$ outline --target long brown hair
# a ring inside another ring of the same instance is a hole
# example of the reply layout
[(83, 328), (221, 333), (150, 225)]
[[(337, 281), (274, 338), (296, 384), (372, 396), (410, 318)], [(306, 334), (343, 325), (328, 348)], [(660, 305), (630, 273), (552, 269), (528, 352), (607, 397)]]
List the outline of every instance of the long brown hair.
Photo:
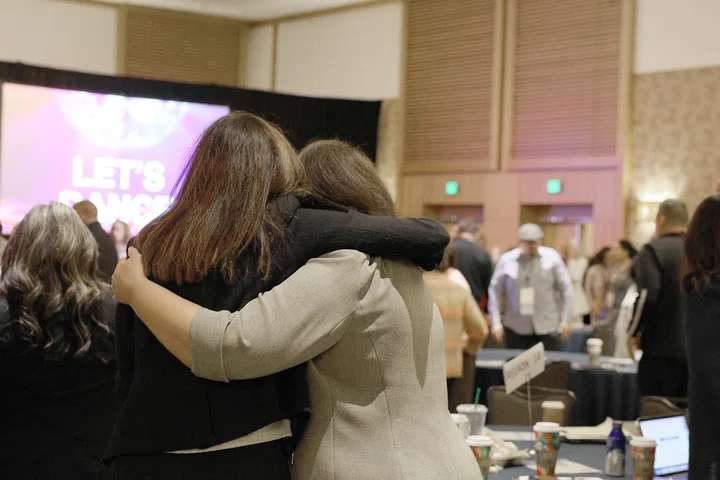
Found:
[(711, 196), (703, 201), (697, 209), (686, 232), (684, 242), (684, 250), (685, 262), (683, 274), (683, 290), (688, 293), (694, 292), (702, 293), (707, 289), (711, 281), (720, 275), (720, 196)]
[(312, 194), (312, 201), (320, 207), (343, 210), (355, 210), (365, 214), (387, 216), (396, 216), (396, 211), (391, 197), (370, 159), (359, 149), (345, 142), (338, 140), (319, 140), (311, 143), (300, 152), (300, 159), (305, 169)]
[(112, 355), (112, 331), (104, 314), (103, 303), (109, 287), (99, 279), (97, 270), (98, 248), (96, 242), (78, 214), (63, 203), (35, 206), (17, 226), (2, 257), (2, 276), (0, 280), (0, 297), (6, 299), (12, 319), (10, 323), (2, 326), (0, 337), (4, 341), (20, 341), (32, 349), (41, 347), (49, 360), (57, 360), (70, 356), (80, 357), (90, 353), (107, 363)]
[[(246, 112), (234, 112), (219, 119), (204, 132), (175, 188), (179, 191), (168, 211), (144, 228), (138, 236), (137, 245), (143, 254), (149, 274), (158, 280), (191, 283), (199, 281), (213, 269), (230, 282), (240, 275), (258, 272), (265, 276), (269, 274), (272, 263), (272, 247), (284, 239), (286, 226), (273, 199), (286, 194), (303, 195), (303, 170), (294, 149), (279, 129), (261, 118)], [(245, 251), (250, 254), (242, 267), (237, 260)]]

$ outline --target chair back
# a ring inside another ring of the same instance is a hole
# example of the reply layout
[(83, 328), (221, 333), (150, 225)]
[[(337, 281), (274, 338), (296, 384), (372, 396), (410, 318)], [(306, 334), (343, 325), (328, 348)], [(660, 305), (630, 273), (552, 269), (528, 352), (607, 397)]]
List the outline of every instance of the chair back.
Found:
[(685, 413), (685, 409), (687, 405), (687, 399), (668, 398), (656, 396), (647, 396), (642, 398), (640, 413), (640, 417), (653, 417), (666, 415), (681, 414)]
[[(526, 388), (516, 390), (508, 395), (504, 386), (492, 386), (488, 392), (488, 403), (490, 424), (501, 425), (530, 425), (530, 421), (528, 409), (528, 398)], [(530, 393), (530, 402), (532, 414), (532, 423), (542, 421), (542, 403), (549, 400), (556, 401), (562, 401), (565, 406), (565, 420), (562, 425), (568, 425), (572, 410), (576, 397), (574, 393), (566, 389), (555, 389), (531, 386)]]
[[(551, 389), (557, 389), (566, 390), (568, 387), (571, 370), (571, 362), (566, 360), (555, 360), (547, 363), (543, 372), (531, 381), (531, 386), (541, 387)], [(524, 385), (520, 389), (527, 389)]]

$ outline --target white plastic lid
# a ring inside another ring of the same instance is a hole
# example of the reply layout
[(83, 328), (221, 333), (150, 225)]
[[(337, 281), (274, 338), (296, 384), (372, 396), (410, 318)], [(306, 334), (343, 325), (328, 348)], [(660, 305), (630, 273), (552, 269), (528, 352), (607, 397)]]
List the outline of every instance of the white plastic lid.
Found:
[(467, 413), (487, 413), (488, 409), (485, 405), (477, 404), (479, 405), (469, 404), (462, 404), (457, 406), (457, 412), (462, 414)]
[(470, 419), (465, 415), (461, 414), (451, 414), (452, 420), (456, 423), (469, 423)]
[(545, 401), (541, 404), (541, 408), (546, 409), (551, 409), (564, 410), (565, 408), (565, 404), (561, 401), (555, 401), (547, 400), (549, 401)]
[(645, 437), (633, 437), (630, 442), (631, 446), (645, 448), (651, 448), (657, 446), (657, 442), (653, 439)]
[(537, 432), (546, 433), (558, 433), (562, 430), (559, 424), (554, 422), (539, 422), (534, 425), (533, 430)]
[(590, 338), (588, 339), (587, 340), (587, 346), (602, 346), (603, 344), (603, 340), (598, 338)]
[(470, 446), (485, 447), (490, 447), (494, 445), (493, 441), (490, 437), (486, 436), (479, 436), (471, 436), (467, 437), (466, 441)]

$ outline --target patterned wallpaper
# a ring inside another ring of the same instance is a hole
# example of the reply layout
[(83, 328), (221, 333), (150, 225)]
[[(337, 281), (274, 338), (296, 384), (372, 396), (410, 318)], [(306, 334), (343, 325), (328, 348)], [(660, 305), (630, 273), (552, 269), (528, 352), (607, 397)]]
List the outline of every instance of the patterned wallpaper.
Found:
[(715, 67), (638, 75), (634, 77), (632, 150), (630, 183), (631, 199), (628, 206), (627, 228), (630, 239), (638, 245), (644, 244), (653, 233), (652, 223), (640, 220), (643, 205), (658, 203), (669, 196), (685, 200), (692, 212), (706, 196), (713, 194), (717, 182), (720, 178), (720, 66)]

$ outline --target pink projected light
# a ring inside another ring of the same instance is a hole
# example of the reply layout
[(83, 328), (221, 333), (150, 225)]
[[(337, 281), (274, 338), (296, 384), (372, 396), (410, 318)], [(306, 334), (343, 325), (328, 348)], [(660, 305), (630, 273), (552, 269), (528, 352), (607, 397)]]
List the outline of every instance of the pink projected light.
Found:
[(35, 204), (58, 200), (69, 205), (86, 198), (98, 205), (100, 222), (108, 227), (117, 219), (127, 222), (134, 234), (151, 220), (166, 210), (170, 202), (170, 192), (196, 139), (214, 121), (229, 112), (229, 107), (90, 93), (4, 83), (2, 90), (0, 157), (0, 219), (5, 227), (12, 228)]

